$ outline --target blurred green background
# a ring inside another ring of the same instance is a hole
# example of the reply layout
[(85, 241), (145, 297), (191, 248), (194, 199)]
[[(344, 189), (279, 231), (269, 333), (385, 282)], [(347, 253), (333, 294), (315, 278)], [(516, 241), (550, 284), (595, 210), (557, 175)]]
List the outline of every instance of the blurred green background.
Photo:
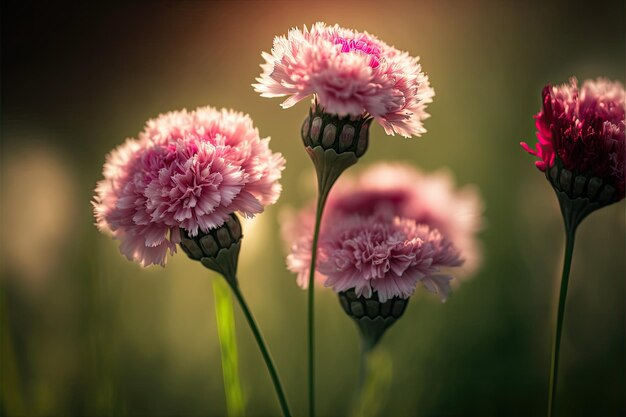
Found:
[[(67, 415), (224, 416), (225, 406), (211, 282), (215, 276), (179, 252), (166, 266), (143, 269), (121, 256), (114, 241), (96, 232), (89, 203), (107, 151), (140, 132), (146, 120), (164, 111), (208, 105), (230, 107), (249, 113), (264, 136), (272, 136), (272, 150), (282, 152), (287, 160), (280, 202), (246, 225), (240, 267), (240, 282), (271, 349), (296, 415), (306, 415), (305, 350), (305, 293), (295, 286), (295, 277), (285, 270), (283, 245), (278, 235), (280, 209), (304, 204), (313, 198), (313, 172), (298, 135), (308, 103), (282, 111), (279, 99), (262, 99), (249, 86), (260, 72), (261, 50), (269, 51), (274, 36), (319, 20), (367, 31), (419, 57), (437, 93), (426, 124), (429, 133), (417, 140), (385, 136), (381, 127), (373, 127), (369, 151), (352, 173), (380, 160), (406, 161), (428, 171), (447, 167), (461, 185), (477, 183), (485, 200), (487, 224), (481, 236), (485, 260), (477, 275), (464, 281), (445, 305), (418, 290), (403, 319), (388, 332), (380, 347), (392, 359), (391, 386), (374, 398), (384, 416), (542, 416), (546, 406), (553, 312), (564, 241), (560, 216), (554, 192), (517, 142), (534, 140), (533, 116), (540, 108), (540, 90), (546, 82), (566, 82), (570, 76), (624, 78), (626, 45), (623, 0), (584, 2), (304, 2), (279, 1), (94, 3), (81, 4), (2, 2), (2, 134), (1, 415), (63, 416)], [(625, 272), (624, 205), (623, 201), (592, 215), (579, 229), (566, 314), (558, 402), (558, 416), (623, 416), (625, 407)], [(320, 416), (347, 415), (358, 372), (358, 341), (356, 327), (343, 313), (331, 290), (318, 289), (318, 407)], [(236, 306), (242, 383), (249, 417), (279, 414), (267, 372), (240, 311)]]

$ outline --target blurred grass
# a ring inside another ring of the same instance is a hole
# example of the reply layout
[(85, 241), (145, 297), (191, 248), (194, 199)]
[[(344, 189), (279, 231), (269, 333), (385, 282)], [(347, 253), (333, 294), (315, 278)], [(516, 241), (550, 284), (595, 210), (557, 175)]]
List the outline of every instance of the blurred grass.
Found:
[(224, 383), (224, 389), (226, 400), (226, 408), (229, 416), (237, 417), (245, 414), (245, 404), (243, 396), (239, 377), (238, 352), (235, 330), (234, 309), (230, 289), (226, 282), (220, 277), (214, 277), (213, 281), (213, 287), (218, 335), (220, 344), (221, 360)]
[[(272, 136), (271, 148), (287, 158), (281, 201), (245, 227), (240, 264), (240, 283), (269, 345), (296, 415), (305, 415), (305, 296), (285, 268), (277, 214), (287, 206), (302, 206), (314, 196), (313, 171), (298, 136), (307, 103), (282, 111), (277, 100), (259, 98), (249, 85), (259, 73), (260, 52), (270, 50), (272, 38), (293, 26), (320, 20), (369, 31), (400, 48), (419, 56), (437, 94), (429, 108), (428, 133), (418, 140), (385, 136), (381, 128), (373, 127), (369, 151), (350, 172), (355, 173), (380, 160), (406, 161), (428, 171), (448, 166), (461, 185), (477, 183), (486, 202), (488, 226), (482, 234), (485, 264), (475, 277), (464, 281), (445, 305), (418, 291), (403, 318), (387, 332), (381, 346), (393, 357), (391, 386), (381, 414), (399, 416), (540, 416), (545, 410), (553, 310), (563, 245), (562, 226), (555, 195), (517, 142), (534, 138), (533, 114), (539, 110), (541, 87), (547, 82), (565, 82), (569, 76), (624, 78), (626, 45), (623, 1), (584, 2), (323, 2), (199, 2), (60, 5), (56, 3), (3, 2), (2, 18), (1, 279), (3, 302), (2, 335), (10, 334), (16, 360), (8, 360), (7, 338), (2, 337), (0, 373), (3, 388), (11, 378), (11, 366), (18, 370), (26, 415), (226, 416), (211, 284), (204, 268), (177, 254), (165, 268), (142, 269), (120, 256), (116, 243), (95, 230), (89, 204), (106, 152), (140, 130), (145, 120), (163, 111), (207, 105), (231, 107), (250, 113), (263, 136)], [(624, 416), (625, 357), (624, 201), (592, 215), (579, 229), (563, 338), (559, 416)], [(349, 415), (353, 388), (358, 380), (358, 334), (331, 291), (318, 289), (318, 407), (321, 416)], [(279, 414), (264, 364), (247, 329), (237, 325), (241, 383), (250, 417)], [(0, 415), (21, 415), (2, 400)]]
[(8, 415), (25, 415), (26, 413), (24, 401), (22, 397), (22, 384), (17, 365), (16, 357), (9, 325), (9, 320), (7, 312), (5, 309), (4, 292), (0, 292), (2, 313), (0, 326), (0, 360), (2, 364), (2, 379), (0, 382), (0, 392), (3, 406), (3, 410)]

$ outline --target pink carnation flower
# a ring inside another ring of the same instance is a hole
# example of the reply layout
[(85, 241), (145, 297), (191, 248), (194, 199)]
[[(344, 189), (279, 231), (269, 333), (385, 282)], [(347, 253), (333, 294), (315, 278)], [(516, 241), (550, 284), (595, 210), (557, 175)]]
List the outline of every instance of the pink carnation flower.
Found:
[(381, 304), (394, 297), (409, 298), (420, 281), (430, 291), (438, 293), (444, 301), (449, 294), (449, 283), (451, 276), (439, 273), (441, 268), (459, 266), (463, 263), (459, 251), (436, 230), (411, 220), (394, 217), (389, 210), (378, 210), (370, 216), (350, 215), (341, 218), (333, 228), (327, 228), (321, 240), (320, 251), (319, 272), (327, 277), (325, 286), (332, 287), (334, 291), (341, 292), (353, 289), (358, 297), (371, 298), (375, 291)]
[(397, 133), (406, 137), (419, 136), (425, 132), (422, 121), (428, 117), (425, 108), (433, 99), (434, 91), (430, 86), (428, 78), (421, 70), (419, 59), (388, 45), (371, 34), (317, 22), (309, 30), (294, 28), (289, 31), (287, 36), (276, 36), (271, 53), (262, 53), (266, 62), (261, 65), (263, 72), (254, 88), (264, 97), (289, 97), (281, 105), (286, 108), (311, 95), (315, 95), (319, 104), (330, 114), (372, 117), (391, 135)]
[(265, 205), (274, 203), (282, 190), (278, 182), (285, 162), (283, 156), (268, 149), (269, 138), (261, 139), (249, 116), (237, 112), (204, 107), (191, 112), (184, 111), (168, 113), (148, 122), (138, 140), (130, 139), (109, 154), (103, 169), (104, 179), (97, 184), (93, 205), (98, 227), (121, 241), (120, 251), (130, 259), (144, 266), (155, 264), (165, 265), (167, 252), (174, 253), (180, 240), (180, 228), (185, 229), (190, 236), (219, 227), (236, 211), (248, 217), (262, 212)]
[[(469, 274), (475, 271), (480, 262), (480, 252), (476, 236), (482, 225), (482, 202), (476, 190), (470, 187), (457, 191), (450, 176), (445, 173), (426, 175), (409, 166), (380, 164), (368, 169), (355, 179), (347, 178), (341, 179), (331, 193), (327, 202), (325, 219), (322, 225), (321, 232), (317, 280), (329, 284), (328, 273), (326, 256), (334, 252), (326, 247), (327, 235), (335, 236), (339, 226), (356, 221), (373, 221), (370, 217), (385, 213), (400, 224), (412, 223), (435, 233), (438, 239), (443, 237), (456, 248), (465, 261), (462, 273)], [(306, 289), (309, 268), (314, 218), (314, 207), (308, 207), (295, 214), (284, 215), (282, 232), (284, 240), (290, 244), (287, 266), (290, 270), (298, 274), (298, 284)], [(446, 296), (449, 289), (436, 274), (430, 274), (422, 282), (431, 290)], [(407, 280), (409, 288), (415, 289), (413, 281)], [(397, 294), (406, 294), (406, 290)]]
[(540, 160), (534, 163), (540, 170), (545, 171), (553, 166), (558, 157), (564, 168), (575, 174), (598, 177), (617, 190), (617, 200), (624, 198), (624, 154), (626, 149), (625, 130), (625, 104), (626, 96), (623, 86), (618, 82), (612, 82), (606, 79), (586, 80), (579, 90), (577, 79), (572, 78), (568, 84), (544, 87), (542, 94), (544, 108), (535, 116), (538, 142), (533, 149), (525, 143), (520, 144), (530, 154), (537, 156)]

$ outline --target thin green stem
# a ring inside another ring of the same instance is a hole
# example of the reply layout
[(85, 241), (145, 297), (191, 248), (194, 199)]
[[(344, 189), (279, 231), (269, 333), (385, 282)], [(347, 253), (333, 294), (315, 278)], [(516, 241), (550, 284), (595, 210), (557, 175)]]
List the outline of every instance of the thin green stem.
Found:
[(548, 409), (547, 417), (553, 417), (555, 409), (555, 402), (557, 386), (560, 346), (568, 285), (574, 247), (576, 229), (576, 225), (571, 225), (571, 222), (566, 221), (566, 242), (563, 269), (559, 295), (558, 307), (556, 321), (556, 330), (553, 347), (551, 361)]
[(314, 292), (314, 282), (316, 267), (318, 242), (323, 213), (327, 198), (333, 185), (343, 171), (357, 162), (356, 154), (351, 152), (338, 153), (333, 149), (323, 149), (320, 145), (313, 148), (307, 146), (305, 149), (311, 158), (316, 168), (318, 184), (318, 198), (310, 264), (308, 286), (308, 339), (309, 413), (309, 417), (315, 417), (315, 330), (314, 303), (315, 299)]
[(245, 407), (239, 375), (237, 340), (235, 330), (234, 312), (232, 298), (227, 283), (221, 279), (213, 279), (213, 289), (215, 301), (215, 308), (217, 327), (220, 345), (222, 368), (227, 412), (230, 417), (244, 416)]
[(251, 329), (267, 367), (277, 395), (283, 415), (286, 417), (291, 417), (291, 415), (287, 401), (277, 372), (270, 354), (264, 340), (249, 308), (239, 288), (236, 283), (236, 279), (227, 280), (235, 296), (238, 301), (246, 319)]
[(314, 291), (314, 280), (316, 268), (318, 242), (321, 222), (324, 208), (329, 190), (325, 193), (320, 186), (318, 198), (314, 231), (312, 245), (311, 260), (308, 285), (308, 371), (309, 379), (308, 383), (309, 397), (309, 417), (315, 417), (315, 353), (314, 355), (315, 342)]

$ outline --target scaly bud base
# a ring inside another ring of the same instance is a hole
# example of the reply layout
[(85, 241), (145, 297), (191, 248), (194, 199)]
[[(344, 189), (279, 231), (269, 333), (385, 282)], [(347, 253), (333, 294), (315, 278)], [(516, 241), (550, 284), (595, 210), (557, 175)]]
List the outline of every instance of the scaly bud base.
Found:
[(358, 297), (353, 289), (338, 293), (340, 304), (346, 313), (353, 318), (359, 328), (365, 350), (368, 351), (375, 347), (387, 329), (391, 326), (403, 315), (409, 300), (396, 297), (388, 300), (381, 304), (376, 293), (370, 298)]
[(186, 230), (181, 229), (181, 238), (180, 247), (191, 259), (199, 261), (207, 268), (223, 275), (229, 284), (236, 287), (237, 284), (236, 279), (238, 259), (241, 244), (242, 234), (240, 221), (235, 214), (231, 214), (229, 219), (219, 228), (211, 230), (206, 233), (200, 231), (197, 236), (190, 237)]
[(575, 230), (582, 220), (595, 210), (611, 204), (618, 201), (617, 196), (617, 190), (612, 186), (608, 184), (604, 184), (600, 178), (581, 174), (576, 174), (571, 171), (564, 168), (560, 159), (558, 157), (553, 166), (548, 170), (546, 170), (546, 177), (553, 187), (559, 201), (566, 227), (570, 231)]

